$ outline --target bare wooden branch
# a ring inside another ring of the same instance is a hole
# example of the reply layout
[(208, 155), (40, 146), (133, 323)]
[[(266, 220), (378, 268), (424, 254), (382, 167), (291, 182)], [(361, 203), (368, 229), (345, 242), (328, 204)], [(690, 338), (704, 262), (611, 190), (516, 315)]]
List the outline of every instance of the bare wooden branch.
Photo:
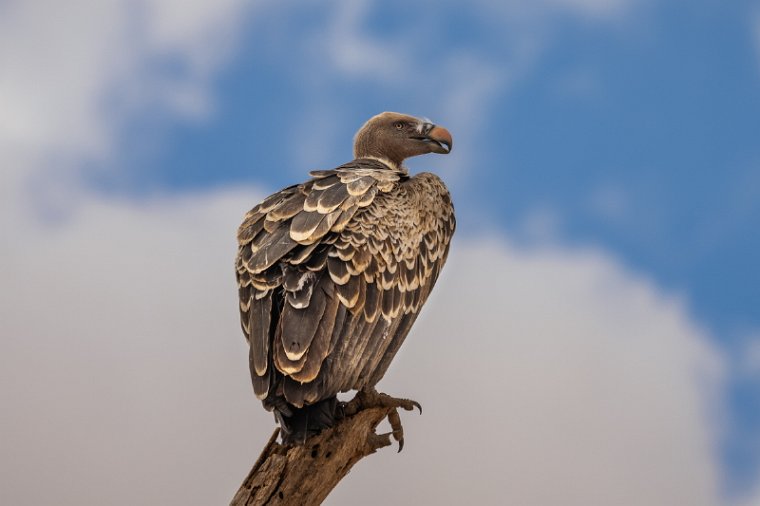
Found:
[(284, 446), (276, 442), (278, 429), (272, 436), (231, 502), (231, 506), (286, 505), (319, 505), (350, 470), (356, 462), (380, 448), (391, 445), (391, 434), (377, 434), (376, 429), (379, 423), (395, 410), (391, 407), (370, 407), (343, 419), (336, 426), (308, 439), (303, 445)]

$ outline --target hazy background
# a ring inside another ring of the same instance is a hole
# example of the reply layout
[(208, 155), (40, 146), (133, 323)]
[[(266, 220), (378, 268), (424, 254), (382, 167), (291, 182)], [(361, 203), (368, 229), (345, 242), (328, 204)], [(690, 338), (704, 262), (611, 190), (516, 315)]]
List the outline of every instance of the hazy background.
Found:
[(460, 223), (450, 261), (435, 292), (380, 388), (421, 401), (425, 414), (403, 416), (408, 443), (400, 455), (389, 449), (360, 463), (330, 497), (327, 504), (760, 505), (760, 233), (760, 7), (755, 2), (707, 0), (315, 1), (0, 1), (0, 504), (227, 504), (273, 430), (273, 419), (254, 398), (249, 382), (246, 347), (238, 325), (232, 261), (240, 216), (266, 194), (304, 178), (308, 170), (333, 167), (350, 159), (352, 134), (371, 115), (389, 109), (428, 117), (450, 129), (455, 139), (453, 154), (409, 160), (411, 171), (435, 170), (451, 185)]

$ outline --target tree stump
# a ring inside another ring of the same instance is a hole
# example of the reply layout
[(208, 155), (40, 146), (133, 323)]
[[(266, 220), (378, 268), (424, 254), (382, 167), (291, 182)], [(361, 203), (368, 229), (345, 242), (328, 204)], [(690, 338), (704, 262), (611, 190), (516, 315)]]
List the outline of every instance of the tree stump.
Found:
[(390, 445), (393, 433), (377, 434), (376, 427), (387, 417), (399, 417), (393, 407), (369, 407), (343, 419), (335, 426), (307, 439), (304, 444), (285, 446), (276, 442), (279, 429), (275, 431), (232, 501), (230, 506), (287, 505), (309, 506), (321, 504), (331, 491), (359, 460), (381, 448)]

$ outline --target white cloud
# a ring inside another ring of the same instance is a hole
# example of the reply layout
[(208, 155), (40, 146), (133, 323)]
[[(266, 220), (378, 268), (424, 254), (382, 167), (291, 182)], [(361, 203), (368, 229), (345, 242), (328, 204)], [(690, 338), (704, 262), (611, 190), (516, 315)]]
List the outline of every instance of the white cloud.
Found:
[[(212, 76), (229, 54), (244, 5), (241, 0), (227, 0), (212, 3), (200, 2), (129, 1), (95, 2), (86, 0), (68, 2), (6, 2), (0, 20), (0, 109), (0, 148), (79, 157), (105, 157), (112, 152), (115, 135), (124, 122), (149, 108), (152, 118), (162, 111), (189, 117), (205, 114), (210, 110), (208, 87)], [(29, 172), (30, 167), (5, 167), (9, 170)]]
[(739, 506), (760, 506), (760, 489), (758, 489), (754, 491), (754, 493), (749, 495), (745, 498), (736, 503)]
[[(239, 380), (220, 389), (207, 376), (229, 381), (230, 350), (236, 356), (242, 342), (215, 339), (225, 326), (214, 309), (189, 319), (187, 301), (171, 287), (178, 287), (197, 304), (212, 294), (210, 285), (232, 279), (221, 275), (209, 283), (203, 267), (232, 255), (226, 229), (207, 226), (223, 214), (233, 230), (242, 208), (224, 206), (235, 197), (199, 196), (135, 203), (105, 201), (83, 191), (73, 170), (87, 160), (107, 161), (118, 154), (121, 127), (147, 111), (152, 121), (163, 113), (188, 118), (210, 112), (209, 81), (228, 56), (244, 6), (243, 2), (92, 2), (79, 0), (71, 2), (5, 2), (0, 8), (0, 160), (0, 224), (3, 228), (0, 300), (0, 399), (4, 404), (0, 450), (0, 504), (36, 504), (49, 502), (52, 489), (59, 504), (175, 504), (178, 491), (199, 504), (218, 503), (238, 484), (237, 470), (247, 467), (254, 448), (232, 438), (268, 416), (253, 411), (251, 402), (237, 402), (237, 411), (216, 410), (239, 385), (241, 398), (248, 400), (244, 366)], [(208, 467), (223, 473), (218, 484), (205, 480)], [(237, 331), (232, 310), (228, 323), (228, 334)], [(216, 249), (203, 247), (217, 233)], [(243, 450), (236, 461), (225, 450)], [(181, 460), (183, 473), (172, 472)]]
[(387, 485), (376, 503), (481, 504), (553, 504), (710, 505), (718, 503), (718, 471), (713, 455), (714, 430), (710, 420), (719, 408), (715, 395), (722, 382), (722, 358), (677, 300), (666, 295), (600, 252), (544, 248), (523, 250), (497, 241), (460, 241), (434, 297), (383, 385), (384, 390), (417, 398), (426, 410), (422, 417), (406, 414), (407, 445), (400, 456), (388, 452), (357, 468), (329, 504), (354, 503), (381, 475)]
[(531, 244), (546, 244), (555, 243), (559, 237), (563, 224), (561, 215), (549, 205), (542, 205), (529, 210), (522, 219), (518, 231), (519, 239), (526, 241)]
[[(382, 503), (460, 504), (464, 502), (534, 504), (715, 504), (718, 473), (713, 455), (715, 392), (722, 384), (721, 357), (680, 304), (600, 252), (544, 248), (521, 250), (502, 240), (460, 239), (432, 300), (381, 387), (389, 392), (413, 397), (424, 403), (424, 416), (404, 415), (408, 444), (401, 456), (389, 449), (357, 465), (328, 504), (354, 503), (383, 478)], [(238, 325), (232, 266), (234, 229), (242, 213), (262, 195), (252, 189), (132, 202), (108, 201), (83, 193), (65, 222), (54, 226), (28, 218), (19, 223), (19, 241), (5, 248), (0, 396), (4, 412), (0, 503), (39, 504), (55, 489), (57, 504), (215, 504), (229, 500), (274, 425), (250, 392), (245, 347)]]
[(370, 8), (374, 2), (370, 0), (350, 0), (341, 2), (335, 11), (326, 40), (327, 54), (338, 71), (357, 77), (377, 78), (393, 82), (403, 78), (404, 74), (410, 71), (413, 65), (407, 50), (408, 39), (402, 38), (381, 40), (370, 35), (363, 29), (363, 24)]
[(238, 327), (232, 261), (235, 249), (234, 232), (241, 215), (261, 194), (248, 189), (239, 192), (150, 199), (140, 203), (107, 201), (84, 194), (65, 222), (53, 226), (27, 219), (20, 220), (14, 242), (4, 250), (0, 359), (0, 401), (4, 405), (0, 468), (0, 503), (21, 505), (48, 503), (53, 489), (56, 504), (220, 504), (231, 497), (272, 425), (271, 416), (258, 408), (249, 384), (245, 344)]

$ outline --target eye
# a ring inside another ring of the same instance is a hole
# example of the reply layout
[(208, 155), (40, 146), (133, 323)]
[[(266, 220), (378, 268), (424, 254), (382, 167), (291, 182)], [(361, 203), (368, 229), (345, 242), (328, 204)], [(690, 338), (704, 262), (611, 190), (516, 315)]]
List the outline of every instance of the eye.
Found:
[(404, 128), (404, 123), (402, 122), (396, 122), (395, 125), (394, 125), (397, 130), (400, 130)]

